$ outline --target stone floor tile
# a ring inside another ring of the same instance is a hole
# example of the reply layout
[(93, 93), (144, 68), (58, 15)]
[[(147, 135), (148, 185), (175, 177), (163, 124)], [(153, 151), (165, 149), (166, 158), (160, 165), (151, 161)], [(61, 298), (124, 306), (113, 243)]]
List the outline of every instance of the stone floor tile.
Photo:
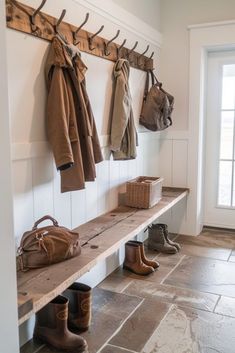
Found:
[(169, 255), (163, 254), (159, 254), (156, 259), (160, 264), (160, 266), (155, 272), (150, 274), (150, 275), (145, 276), (137, 275), (127, 270), (125, 270), (121, 267), (120, 266), (117, 270), (113, 272), (113, 275), (117, 276), (126, 277), (133, 279), (144, 281), (148, 281), (156, 283), (161, 283), (174, 267), (178, 265), (182, 260), (184, 256), (184, 255), (180, 253), (175, 253), (177, 254)]
[(81, 335), (86, 339), (89, 347), (89, 353), (96, 353), (115, 332), (123, 322), (133, 311), (141, 302), (142, 299), (136, 297), (104, 290), (96, 287), (93, 291), (93, 302), (92, 323), (88, 331)]
[(111, 274), (103, 281), (98, 285), (98, 288), (102, 288), (103, 289), (108, 290), (119, 293), (123, 291), (132, 281), (132, 279), (128, 277), (123, 276), (119, 276), (112, 274)]
[(179, 242), (182, 247), (181, 252), (186, 255), (192, 256), (196, 256), (212, 258), (222, 260), (228, 260), (231, 253), (231, 249), (226, 247), (226, 242), (223, 240), (215, 238), (215, 239), (200, 235), (201, 236), (195, 237), (191, 236), (179, 235), (177, 238), (177, 242)]
[(199, 257), (192, 257), (186, 256), (182, 261), (172, 272), (169, 276), (165, 279), (164, 284), (172, 285), (177, 287), (188, 288), (204, 292), (227, 296), (235, 297), (235, 281), (234, 277), (235, 269), (235, 263)]
[(162, 319), (166, 314), (170, 308), (170, 304), (159, 301), (155, 299), (145, 299), (142, 303), (136, 310), (128, 319), (117, 333), (109, 342), (109, 343), (114, 345), (120, 347), (133, 351), (140, 352), (144, 346), (146, 342), (151, 336), (160, 323)]
[(169, 352), (176, 353), (234, 353), (235, 341), (235, 319), (199, 310), (180, 307), (174, 305), (168, 313), (158, 328), (153, 334), (140, 353), (167, 353)]
[(134, 353), (136, 352), (132, 351), (124, 349), (114, 346), (110, 345), (106, 345), (100, 352), (101, 353)]
[(235, 298), (228, 297), (222, 296), (221, 296), (220, 300), (219, 300), (217, 305), (214, 311), (219, 314), (225, 315), (233, 317), (235, 317)]
[(138, 281), (134, 280), (124, 291), (124, 293), (137, 296), (144, 298), (157, 298), (157, 299), (181, 305), (205, 310), (209, 311), (213, 311), (218, 301), (219, 297), (218, 295), (200, 292), (194, 290), (179, 288), (172, 286), (153, 283), (147, 282), (143, 285)]

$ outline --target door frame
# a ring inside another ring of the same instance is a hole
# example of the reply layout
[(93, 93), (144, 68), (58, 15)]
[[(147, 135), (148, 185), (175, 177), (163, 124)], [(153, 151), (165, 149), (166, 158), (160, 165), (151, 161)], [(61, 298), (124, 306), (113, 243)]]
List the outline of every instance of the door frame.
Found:
[[(219, 184), (220, 156), (221, 141), (220, 139), (221, 135), (222, 103), (223, 69), (224, 65), (235, 65), (235, 49), (223, 51), (209, 52), (208, 55), (207, 78), (206, 107), (206, 127), (205, 135), (208, 140), (205, 141), (205, 156), (207, 162), (205, 166), (205, 185), (206, 191), (204, 194), (204, 225), (212, 227), (226, 228), (230, 229), (235, 228), (234, 217), (235, 206), (225, 206), (218, 203), (219, 192), (218, 188)], [(214, 178), (214, 183), (211, 183), (211, 178)], [(232, 114), (234, 120), (234, 111)], [(232, 171), (232, 179), (234, 174)], [(207, 198), (206, 194), (210, 194)], [(235, 131), (234, 129), (233, 134), (234, 136)]]
[(206, 106), (205, 102), (207, 58), (209, 51), (221, 51), (235, 48), (235, 21), (221, 22), (189, 26), (189, 30), (190, 46), (189, 51), (190, 55), (189, 62), (189, 147), (188, 156), (189, 154), (188, 172), (188, 183), (190, 191), (187, 208), (187, 225), (185, 231), (187, 234), (196, 236), (201, 232), (203, 225), (203, 205), (204, 183), (205, 141), (205, 128)]

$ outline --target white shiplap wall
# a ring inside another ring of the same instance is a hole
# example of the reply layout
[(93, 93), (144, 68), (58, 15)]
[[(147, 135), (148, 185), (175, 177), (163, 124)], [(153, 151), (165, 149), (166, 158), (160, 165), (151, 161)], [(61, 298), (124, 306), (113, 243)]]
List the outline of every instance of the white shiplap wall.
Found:
[[(126, 161), (114, 161), (110, 158), (97, 165), (97, 177), (95, 182), (90, 182), (86, 183), (86, 189), (78, 191), (60, 194), (60, 176), (55, 167), (52, 154), (49, 152), (42, 156), (38, 156), (18, 159), (13, 161), (14, 209), (15, 234), (18, 244), (24, 231), (31, 228), (34, 221), (46, 214), (54, 216), (60, 223), (69, 228), (73, 228), (97, 216), (114, 208), (118, 205), (118, 193), (122, 191), (126, 181), (139, 175), (158, 175), (158, 157), (159, 141), (154, 134), (148, 134), (144, 133), (139, 135), (138, 157), (134, 160)], [(109, 158), (108, 147), (103, 147), (103, 152), (104, 156)]]
[[(188, 171), (188, 131), (175, 131), (170, 129), (167, 131), (162, 132), (159, 143), (159, 173), (164, 179), (164, 186), (183, 187), (187, 187), (188, 185), (187, 175)], [(169, 228), (171, 232), (176, 233), (185, 234), (187, 221), (187, 199), (183, 199), (177, 206), (170, 210), (157, 221), (168, 224)], [(173, 123), (174, 121), (174, 114), (173, 116)]]

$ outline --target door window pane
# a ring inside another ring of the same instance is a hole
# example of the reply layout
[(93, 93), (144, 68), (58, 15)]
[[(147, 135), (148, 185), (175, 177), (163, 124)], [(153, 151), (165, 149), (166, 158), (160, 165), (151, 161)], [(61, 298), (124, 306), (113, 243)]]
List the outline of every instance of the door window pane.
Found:
[(233, 77), (224, 77), (223, 80), (222, 100), (222, 109), (234, 109), (234, 105), (235, 87), (235, 78)]
[(219, 172), (219, 180), (218, 205), (225, 206), (231, 206), (231, 198), (232, 178), (232, 162), (230, 161), (220, 161)]
[(235, 107), (235, 65), (223, 65), (223, 74), (222, 93), (222, 109), (234, 109)]
[[(235, 173), (234, 171), (233, 178), (233, 197), (232, 206), (235, 207)], [(234, 161), (233, 163), (235, 163)], [(234, 166), (233, 167), (234, 169)]]
[(221, 114), (221, 126), (220, 147), (220, 159), (232, 159), (233, 153), (233, 139), (234, 119), (234, 112), (232, 111), (223, 111)]

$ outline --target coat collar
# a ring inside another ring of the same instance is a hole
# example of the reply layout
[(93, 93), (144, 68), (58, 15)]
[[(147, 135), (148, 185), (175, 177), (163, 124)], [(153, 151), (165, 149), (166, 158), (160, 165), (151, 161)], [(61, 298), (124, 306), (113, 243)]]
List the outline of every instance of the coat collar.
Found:
[(80, 55), (78, 50), (72, 45), (68, 45), (62, 42), (62, 40), (56, 35), (52, 40), (51, 46), (49, 52), (46, 64), (46, 76), (48, 79), (50, 70), (52, 66), (56, 66), (73, 69), (77, 71), (78, 78), (80, 82), (85, 78), (85, 74), (87, 69), (86, 65), (83, 62)]

